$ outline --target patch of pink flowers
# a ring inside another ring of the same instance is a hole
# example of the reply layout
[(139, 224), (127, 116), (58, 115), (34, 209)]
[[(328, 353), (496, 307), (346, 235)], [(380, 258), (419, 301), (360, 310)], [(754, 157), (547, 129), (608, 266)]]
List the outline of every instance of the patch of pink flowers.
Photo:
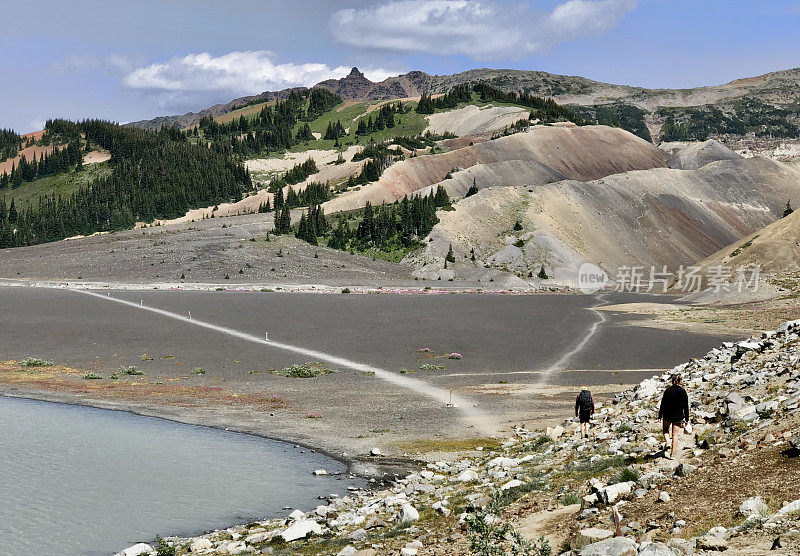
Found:
[(429, 347), (418, 348), (418, 352), (423, 353), (431, 353), (432, 351)]
[(322, 417), (322, 415), (317, 413), (311, 412), (309, 412), (306, 416), (306, 418), (311, 419), (321, 419)]
[(463, 358), (462, 354), (455, 352), (454, 352), (447, 355), (448, 359), (459, 360)]

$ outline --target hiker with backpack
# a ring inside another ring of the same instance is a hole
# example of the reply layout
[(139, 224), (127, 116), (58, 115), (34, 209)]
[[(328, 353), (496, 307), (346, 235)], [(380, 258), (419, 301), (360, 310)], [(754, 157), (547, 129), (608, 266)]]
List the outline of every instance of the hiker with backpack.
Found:
[(589, 423), (591, 416), (594, 412), (595, 408), (591, 393), (584, 385), (578, 395), (577, 394), (575, 405), (575, 415), (578, 419), (579, 417), (581, 438), (589, 438)]
[[(661, 403), (658, 416), (663, 422), (663, 431), (665, 439), (665, 458), (670, 459), (675, 459), (681, 430), (685, 428), (687, 433), (691, 433), (691, 425), (689, 421), (689, 409), (688, 396), (682, 385), (682, 377), (678, 372), (671, 376), (671, 385), (664, 392)], [(667, 451), (671, 443), (671, 450)]]

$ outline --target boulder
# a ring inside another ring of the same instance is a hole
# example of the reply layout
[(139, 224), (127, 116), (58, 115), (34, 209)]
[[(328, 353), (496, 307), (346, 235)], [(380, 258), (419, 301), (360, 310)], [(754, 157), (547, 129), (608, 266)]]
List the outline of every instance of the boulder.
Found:
[(577, 553), (580, 556), (637, 556), (637, 545), (633, 540), (625, 537), (617, 537), (611, 538), (588, 545), (580, 549)]
[(546, 436), (550, 437), (551, 439), (555, 440), (562, 436), (565, 431), (565, 428), (561, 426), (556, 426), (554, 427), (547, 427), (546, 432)]
[(728, 542), (717, 536), (707, 534), (697, 539), (696, 549), (708, 551), (725, 551), (728, 547)]
[(138, 556), (152, 552), (153, 550), (152, 546), (146, 543), (138, 543), (130, 547), (129, 547), (118, 553), (114, 556)]
[(665, 491), (661, 491), (659, 494), (658, 498), (658, 502), (667, 503), (671, 502), (671, 498), (669, 494)]
[(353, 547), (349, 545), (347, 545), (335, 555), (338, 556), (352, 556), (356, 554), (357, 550)]
[(281, 533), (280, 535), (285, 542), (289, 542), (304, 538), (310, 534), (318, 535), (322, 534), (322, 527), (315, 521), (307, 519), (303, 520), (298, 520)]
[(604, 505), (612, 504), (620, 497), (631, 493), (635, 482), (631, 481), (618, 483), (601, 488), (597, 493), (598, 498)]
[(675, 470), (675, 475), (679, 477), (686, 477), (696, 470), (696, 467), (690, 464), (686, 463), (680, 463)]
[(348, 540), (353, 540), (359, 542), (366, 540), (367, 536), (368, 536), (366, 530), (363, 528), (359, 528), (347, 535)]
[(638, 553), (641, 556), (675, 556), (673, 550), (666, 545), (661, 543), (650, 543), (641, 547)]
[(770, 512), (767, 506), (760, 496), (754, 496), (743, 501), (739, 508), (739, 513), (746, 518), (765, 516)]
[(245, 539), (245, 544), (250, 545), (261, 544), (268, 540), (272, 538), (272, 534), (267, 532), (261, 532), (250, 535)]
[(471, 469), (466, 469), (459, 474), (456, 478), (456, 481), (461, 482), (473, 482), (478, 480), (478, 476), (477, 472)]
[(213, 545), (209, 539), (201, 538), (197, 538), (190, 543), (189, 548), (191, 552), (198, 552), (204, 550), (211, 549)]
[(579, 549), (587, 546), (613, 537), (614, 533), (610, 530), (593, 527), (589, 528), (583, 529), (578, 532), (578, 536), (572, 544), (573, 549)]
[(690, 556), (694, 553), (695, 545), (694, 541), (690, 541), (685, 539), (679, 538), (671, 538), (666, 544), (680, 555)]
[(401, 513), (399, 517), (400, 523), (409, 523), (417, 521), (420, 517), (418, 511), (410, 504), (403, 504)]
[(507, 482), (501, 486), (501, 490), (507, 490), (518, 487), (524, 484), (522, 481), (517, 479), (513, 479), (513, 480)]

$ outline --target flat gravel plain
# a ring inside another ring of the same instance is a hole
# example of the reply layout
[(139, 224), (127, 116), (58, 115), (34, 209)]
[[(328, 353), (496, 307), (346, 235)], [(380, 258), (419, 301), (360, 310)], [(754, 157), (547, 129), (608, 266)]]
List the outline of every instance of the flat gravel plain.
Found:
[[(464, 294), (368, 295), (209, 291), (101, 291), (105, 295), (188, 316), (260, 337), (312, 349), (403, 374), (463, 395), (501, 427), (524, 421), (569, 417), (575, 388), (585, 383), (605, 394), (703, 353), (728, 338), (690, 332), (630, 326), (631, 316), (611, 313), (579, 351), (565, 361), (562, 357), (576, 347), (601, 317), (590, 308), (600, 302), (593, 296), (553, 294), (529, 295)], [(32, 356), (106, 375), (121, 366), (136, 365), (148, 380), (176, 381), (189, 386), (213, 386), (244, 394), (268, 392), (288, 401), (292, 411), (276, 412), (267, 420), (264, 415), (200, 407), (160, 409), (157, 398), (114, 407), (218, 426), (230, 426), (260, 434), (310, 443), (332, 451), (365, 449), (376, 442), (404, 442), (429, 436), (432, 428), (444, 436), (481, 435), (454, 411), (407, 389), (349, 369), (313, 379), (290, 379), (268, 371), (306, 362), (307, 358), (108, 300), (65, 289), (0, 287), (0, 360), (19, 360)], [(603, 300), (604, 304), (659, 298), (609, 294)], [(418, 349), (429, 348), (436, 356), (458, 351), (464, 359), (426, 358)], [(103, 406), (84, 396), (75, 399), (67, 391), (56, 398)], [(324, 419), (301, 419), (308, 411), (322, 414)], [(420, 369), (425, 363), (445, 366), (437, 371)], [(203, 367), (205, 375), (191, 375), (194, 367)], [(560, 360), (563, 366), (544, 373)]]

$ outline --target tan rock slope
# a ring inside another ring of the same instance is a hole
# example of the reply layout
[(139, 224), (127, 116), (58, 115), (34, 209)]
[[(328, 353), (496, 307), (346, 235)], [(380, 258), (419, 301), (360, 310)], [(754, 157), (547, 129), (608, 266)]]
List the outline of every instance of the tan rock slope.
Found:
[[(695, 263), (739, 239), (752, 234), (780, 217), (788, 198), (796, 198), (800, 191), (800, 172), (795, 168), (763, 158), (720, 160), (694, 170), (655, 168), (624, 173), (586, 182), (568, 180), (534, 187), (491, 187), (458, 202), (453, 212), (439, 212), (440, 219), (423, 251), (413, 256), (420, 276), (478, 277), (486, 272), (486, 267), (507, 270), (524, 278), (544, 267), (552, 282), (573, 283), (578, 264), (586, 260), (599, 265), (613, 276), (621, 265), (667, 265), (671, 268)], [(444, 271), (444, 258), (452, 243), (457, 263)], [(469, 256), (473, 250), (477, 259), (474, 263)], [(513, 230), (516, 222), (520, 223), (522, 230)]]
[[(723, 248), (695, 264), (702, 268), (701, 275), (708, 275), (710, 267), (719, 267), (730, 268), (732, 273), (730, 282), (734, 282), (739, 268), (752, 269), (759, 266), (761, 279), (758, 290), (753, 292), (745, 292), (753, 299), (768, 299), (781, 294), (781, 290), (788, 291), (796, 291), (800, 285), (800, 212), (795, 211), (788, 216), (780, 219), (758, 230)], [(699, 302), (741, 302), (742, 294), (732, 285), (730, 291), (723, 290), (714, 292), (708, 291), (691, 297), (687, 300)]]

